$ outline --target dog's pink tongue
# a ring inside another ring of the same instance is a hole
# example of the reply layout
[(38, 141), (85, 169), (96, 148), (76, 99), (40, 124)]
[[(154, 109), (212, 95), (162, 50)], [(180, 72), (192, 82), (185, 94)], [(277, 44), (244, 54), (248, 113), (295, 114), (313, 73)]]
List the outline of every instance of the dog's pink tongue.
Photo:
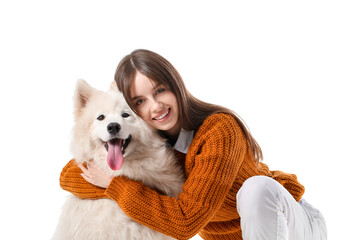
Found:
[(107, 162), (109, 166), (112, 170), (119, 170), (121, 167), (123, 163), (123, 156), (121, 151), (122, 145), (122, 140), (120, 139), (116, 139), (109, 142), (108, 143), (108, 149)]

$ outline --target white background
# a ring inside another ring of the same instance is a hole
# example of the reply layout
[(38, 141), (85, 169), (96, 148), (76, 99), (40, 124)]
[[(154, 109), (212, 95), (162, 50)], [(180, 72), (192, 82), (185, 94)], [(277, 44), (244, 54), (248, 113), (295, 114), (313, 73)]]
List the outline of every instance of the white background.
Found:
[(62, 168), (72, 156), (69, 151), (70, 133), (73, 125), (72, 108), (72, 97), (77, 78), (83, 78), (97, 88), (106, 89), (113, 80), (115, 68), (122, 57), (138, 48), (150, 49), (164, 56), (178, 69), (191, 93), (200, 99), (225, 106), (237, 112), (244, 120), (263, 149), (264, 161), (270, 168), (295, 173), (306, 188), (305, 198), (324, 213), (329, 231), (329, 240), (339, 239), (340, 206), (339, 197), (340, 190), (341, 108), (340, 86), (341, 74), (341, 9), (339, 1), (159, 1), (63, 1), (20, 1), (0, 1), (0, 102), (1, 116), (0, 120), (1, 158), (0, 187), (1, 191), (0, 218), (2, 223), (0, 239), (49, 239), (55, 228), (61, 207), (67, 194), (59, 186), (59, 175)]

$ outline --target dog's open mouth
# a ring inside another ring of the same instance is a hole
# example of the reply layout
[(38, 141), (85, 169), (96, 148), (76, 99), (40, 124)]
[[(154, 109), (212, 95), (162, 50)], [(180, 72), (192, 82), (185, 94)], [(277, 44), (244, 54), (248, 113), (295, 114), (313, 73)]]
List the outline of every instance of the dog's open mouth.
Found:
[(109, 166), (112, 170), (118, 170), (122, 167), (123, 161), (123, 155), (131, 140), (131, 134), (126, 140), (122, 139), (114, 138), (104, 144), (105, 147), (108, 153), (107, 156), (107, 162)]

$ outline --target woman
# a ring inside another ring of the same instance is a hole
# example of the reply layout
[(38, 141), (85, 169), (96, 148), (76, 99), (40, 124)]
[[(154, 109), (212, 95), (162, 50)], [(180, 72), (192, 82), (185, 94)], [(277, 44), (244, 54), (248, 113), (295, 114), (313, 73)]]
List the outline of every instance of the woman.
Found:
[(122, 91), (130, 107), (151, 126), (159, 130), (173, 148), (185, 170), (187, 179), (183, 187), (183, 192), (176, 199), (161, 195), (140, 183), (124, 177), (118, 177), (111, 179), (93, 165), (77, 167), (72, 161), (63, 169), (60, 180), (61, 187), (82, 198), (94, 199), (107, 197), (115, 200), (126, 214), (140, 223), (177, 239), (189, 239), (198, 233), (204, 239), (297, 239), (301, 240), (326, 239), (325, 223), (321, 214), (302, 199), (304, 188), (297, 180), (295, 175), (277, 171), (270, 171), (267, 166), (259, 161), (262, 157), (262, 152), (259, 146), (239, 117), (229, 109), (203, 102), (195, 98), (187, 91), (180, 75), (168, 61), (159, 55), (147, 50), (136, 50), (121, 60), (114, 77), (119, 89)]

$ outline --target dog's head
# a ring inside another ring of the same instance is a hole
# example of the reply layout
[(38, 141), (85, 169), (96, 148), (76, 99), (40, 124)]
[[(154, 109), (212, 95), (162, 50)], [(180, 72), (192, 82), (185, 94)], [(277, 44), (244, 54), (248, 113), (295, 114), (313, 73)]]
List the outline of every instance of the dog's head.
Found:
[(91, 159), (106, 159), (109, 167), (114, 170), (120, 169), (123, 163), (123, 158), (126, 158), (130, 153), (134, 151), (134, 145), (143, 143), (142, 139), (154, 135), (154, 131), (150, 128), (130, 109), (123, 96), (118, 90), (112, 82), (109, 92), (105, 92), (95, 89), (83, 80), (78, 80), (74, 97), (75, 113), (75, 122), (73, 138), (71, 146), (75, 159), (79, 162), (89, 161)]

